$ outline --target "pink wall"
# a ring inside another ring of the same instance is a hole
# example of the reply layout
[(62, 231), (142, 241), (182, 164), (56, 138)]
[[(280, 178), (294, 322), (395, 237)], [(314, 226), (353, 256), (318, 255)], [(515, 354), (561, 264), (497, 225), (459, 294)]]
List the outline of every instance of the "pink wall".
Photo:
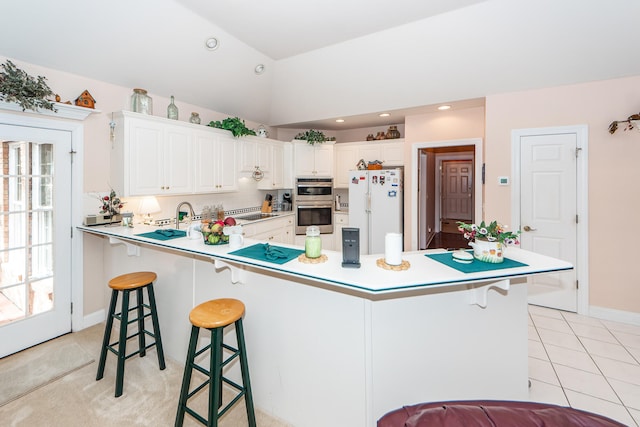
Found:
[(637, 264), (637, 255), (634, 249), (635, 230), (623, 225), (635, 222), (640, 206), (637, 186), (640, 182), (640, 168), (637, 163), (640, 156), (640, 131), (618, 131), (612, 136), (607, 131), (610, 122), (623, 119), (640, 110), (640, 76), (627, 78), (490, 96), (486, 100), (486, 133), (485, 154), (486, 166), (485, 209), (486, 217), (508, 222), (511, 214), (510, 187), (501, 187), (496, 184), (498, 176), (511, 174), (511, 131), (515, 129), (588, 124), (589, 176), (589, 305), (640, 314), (640, 283), (633, 265)]

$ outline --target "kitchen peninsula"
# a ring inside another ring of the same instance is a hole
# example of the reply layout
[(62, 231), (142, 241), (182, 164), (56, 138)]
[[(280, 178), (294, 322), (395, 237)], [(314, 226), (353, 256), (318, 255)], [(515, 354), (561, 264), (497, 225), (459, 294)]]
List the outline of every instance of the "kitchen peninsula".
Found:
[[(383, 255), (362, 255), (360, 269), (341, 268), (342, 254), (324, 250), (328, 261), (318, 264), (306, 264), (294, 259), (282, 265), (231, 254), (227, 245), (207, 246), (202, 241), (185, 238), (158, 240), (136, 236), (156, 228), (140, 226), (133, 228), (117, 227), (78, 227), (87, 237), (103, 239), (105, 283), (110, 277), (134, 270), (151, 270), (158, 274), (155, 290), (165, 353), (183, 364), (189, 333), (188, 312), (197, 304), (210, 299), (224, 297), (238, 298), (246, 304), (245, 329), (254, 401), (260, 409), (297, 426), (374, 426), (377, 419), (389, 411), (401, 406), (426, 401), (465, 399), (499, 399), (522, 400), (527, 398), (527, 302), (526, 277), (533, 274), (551, 273), (573, 268), (569, 263), (510, 247), (505, 256), (524, 265), (511, 268), (464, 273), (430, 258), (431, 252), (405, 252), (402, 258), (410, 263), (410, 268), (401, 272), (379, 268), (375, 261)], [(245, 248), (262, 242), (246, 239)]]

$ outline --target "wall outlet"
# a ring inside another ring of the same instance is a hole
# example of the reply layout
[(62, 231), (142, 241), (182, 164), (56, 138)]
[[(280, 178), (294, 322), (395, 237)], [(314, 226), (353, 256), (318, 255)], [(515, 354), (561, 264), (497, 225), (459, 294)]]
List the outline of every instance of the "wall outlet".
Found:
[(200, 215), (194, 215), (192, 218), (193, 221), (198, 221), (202, 219), (202, 216)]
[(169, 225), (173, 222), (169, 219), (157, 219), (159, 220), (154, 220), (154, 225), (160, 226)]

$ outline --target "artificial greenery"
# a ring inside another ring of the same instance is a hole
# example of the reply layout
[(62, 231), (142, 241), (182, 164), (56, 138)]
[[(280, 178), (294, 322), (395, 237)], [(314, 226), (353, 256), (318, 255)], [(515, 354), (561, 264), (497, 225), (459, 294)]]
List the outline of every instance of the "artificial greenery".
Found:
[(316, 143), (323, 143), (329, 140), (322, 131), (310, 129), (310, 130), (297, 134), (293, 139), (300, 140), (305, 140), (312, 145)]
[(247, 128), (244, 121), (237, 117), (228, 117), (221, 121), (211, 121), (208, 126), (226, 130), (231, 131), (234, 137), (238, 137), (246, 135), (256, 135), (255, 131)]
[(56, 111), (53, 103), (45, 98), (54, 94), (45, 81), (47, 79), (41, 75), (36, 78), (29, 75), (24, 71), (18, 68), (8, 59), (6, 63), (1, 65), (2, 70), (0, 73), (0, 101), (14, 102), (20, 105), (23, 111), (28, 109), (36, 111), (40, 108)]

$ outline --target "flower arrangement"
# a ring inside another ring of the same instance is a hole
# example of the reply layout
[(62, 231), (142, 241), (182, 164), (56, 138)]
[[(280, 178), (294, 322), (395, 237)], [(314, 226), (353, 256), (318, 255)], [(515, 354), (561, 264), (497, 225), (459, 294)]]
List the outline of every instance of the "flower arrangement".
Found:
[(494, 221), (487, 225), (483, 220), (480, 225), (472, 224), (467, 224), (463, 222), (457, 222), (459, 231), (463, 232), (465, 238), (472, 241), (479, 238), (489, 241), (497, 241), (503, 244), (519, 244), (518, 237), (521, 231), (513, 232), (509, 232), (505, 230), (506, 227)]
[(100, 197), (99, 199), (102, 204), (100, 208), (100, 213), (110, 215), (116, 215), (120, 213), (120, 209), (122, 208), (124, 204), (112, 188), (108, 196)]

